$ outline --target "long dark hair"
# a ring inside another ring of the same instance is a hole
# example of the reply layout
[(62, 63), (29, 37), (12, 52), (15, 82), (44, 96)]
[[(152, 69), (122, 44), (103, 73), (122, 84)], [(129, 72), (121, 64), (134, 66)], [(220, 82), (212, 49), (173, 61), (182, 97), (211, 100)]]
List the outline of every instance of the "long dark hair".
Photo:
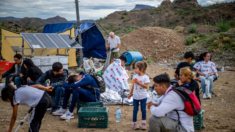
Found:
[(35, 65), (31, 59), (25, 59), (23, 63), (27, 66), (27, 68), (32, 70), (32, 71), (37, 70), (42, 73), (40, 74), (43, 74), (43, 72)]
[(7, 99), (9, 99), (11, 103), (12, 107), (14, 107), (13, 101), (15, 93), (15, 89), (16, 90), (11, 84), (9, 84), (4, 88), (2, 89), (1, 94), (2, 96), (1, 97), (3, 101), (7, 101)]
[(199, 61), (200, 61), (204, 60), (204, 56), (205, 58), (208, 53), (209, 52), (203, 52), (205, 53), (201, 53), (199, 57)]

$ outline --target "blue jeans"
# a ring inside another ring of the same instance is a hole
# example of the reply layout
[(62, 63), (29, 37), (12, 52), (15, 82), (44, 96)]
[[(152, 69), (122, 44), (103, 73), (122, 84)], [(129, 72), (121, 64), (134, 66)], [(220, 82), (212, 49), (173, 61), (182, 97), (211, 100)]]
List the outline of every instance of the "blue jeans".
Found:
[(137, 115), (139, 108), (139, 101), (141, 105), (142, 119), (142, 120), (146, 120), (146, 106), (147, 98), (145, 98), (141, 100), (137, 100), (133, 99), (133, 107), (134, 105), (133, 114), (133, 122), (137, 122)]
[[(70, 107), (69, 106), (69, 111), (72, 112), (73, 112), (74, 108), (76, 105), (78, 99), (85, 102), (96, 102), (95, 95), (93, 94), (88, 90), (81, 88), (75, 88), (77, 89), (73, 89), (72, 92), (73, 95)], [(62, 108), (65, 109), (67, 108), (68, 101), (70, 97), (70, 94), (71, 90), (65, 90), (64, 98), (63, 103), (63, 104)]]
[[(203, 93), (205, 93), (205, 86), (206, 88), (205, 82), (206, 78), (203, 76), (199, 76), (201, 79), (201, 85)], [(214, 78), (215, 77), (211, 76), (207, 79), (210, 81), (209, 93), (213, 92), (212, 91), (213, 83)]]
[(56, 107), (60, 107), (61, 97), (63, 93), (64, 89), (63, 87), (58, 87), (54, 88), (52, 92), (48, 92), (49, 95), (51, 96), (55, 96), (54, 105)]
[[(23, 79), (20, 77), (16, 77), (14, 78), (16, 79), (12, 80), (15, 84), (17, 87), (17, 88), (20, 87)], [(6, 77), (5, 86), (6, 86), (10, 83), (9, 80), (10, 78), (14, 76), (15, 75), (9, 75)]]

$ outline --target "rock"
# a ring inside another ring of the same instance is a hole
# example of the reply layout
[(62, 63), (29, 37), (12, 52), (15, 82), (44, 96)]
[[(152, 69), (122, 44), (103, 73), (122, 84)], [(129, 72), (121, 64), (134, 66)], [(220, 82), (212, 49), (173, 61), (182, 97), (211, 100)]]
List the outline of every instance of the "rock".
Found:
[(225, 84), (229, 84), (229, 82), (225, 82)]

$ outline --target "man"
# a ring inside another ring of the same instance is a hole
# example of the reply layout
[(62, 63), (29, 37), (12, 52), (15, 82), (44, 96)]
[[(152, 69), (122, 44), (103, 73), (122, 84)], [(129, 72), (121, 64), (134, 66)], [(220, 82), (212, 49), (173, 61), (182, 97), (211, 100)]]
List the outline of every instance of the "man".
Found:
[(184, 55), (184, 60), (180, 63), (179, 63), (175, 72), (174, 76), (178, 81), (179, 79), (179, 73), (181, 68), (185, 67), (189, 67), (190, 69), (191, 65), (190, 66), (191, 63), (194, 59), (194, 53), (190, 51), (188, 53), (187, 51)]
[[(0, 80), (3, 80), (1, 79), (6, 77), (5, 86), (6, 86), (12, 81), (16, 84), (17, 88), (21, 86), (23, 78), (22, 80), (22, 76), (26, 74), (26, 70), (23, 64), (23, 59), (21, 54), (17, 54), (14, 56), (14, 60), (15, 62), (11, 68), (1, 76), (0, 75)], [(10, 74), (15, 73), (12, 75)]]
[(111, 36), (108, 38), (108, 46), (111, 50), (112, 54), (111, 52), (111, 62), (112, 64), (115, 58), (116, 60), (119, 56), (119, 47), (121, 46), (121, 42), (119, 37), (117, 36), (112, 32), (111, 31), (109, 35)]
[(125, 64), (127, 61), (126, 56), (122, 55), (118, 58), (121, 60), (121, 65), (125, 70)]
[(149, 121), (150, 132), (169, 132), (167, 131), (176, 132), (190, 132), (194, 131), (193, 116), (189, 116), (186, 112), (183, 111), (185, 107), (184, 104), (183, 100), (181, 98), (176, 92), (172, 90), (172, 86), (170, 84), (170, 79), (168, 75), (169, 74), (162, 74), (157, 76), (153, 78), (154, 84), (154, 88), (156, 91), (158, 95), (162, 95), (157, 101), (156, 103), (150, 102), (148, 104), (148, 108), (149, 108), (152, 115), (150, 116)]
[[(65, 88), (65, 92), (64, 96), (63, 105), (60, 109), (54, 112), (53, 111), (53, 115), (62, 115), (61, 118), (62, 119), (66, 119), (66, 110), (69, 98), (70, 98), (70, 93), (72, 93), (73, 94), (71, 104), (68, 110), (70, 113), (70, 118), (74, 118), (74, 116), (73, 111), (78, 99), (82, 101), (89, 102), (95, 102), (99, 101), (100, 97), (100, 93), (98, 84), (97, 83), (94, 78), (90, 75), (85, 73), (86, 72), (81, 71), (79, 75), (73, 75), (69, 76), (68, 81), (67, 83), (64, 83), (63, 87)], [(90, 87), (94, 87), (97, 89), (92, 88)]]
[(51, 112), (53, 112), (59, 109), (60, 107), (60, 101), (64, 88), (62, 87), (65, 81), (67, 80), (68, 72), (66, 69), (63, 69), (63, 65), (59, 62), (55, 62), (52, 66), (52, 70), (49, 70), (44, 73), (36, 82), (36, 84), (44, 85), (46, 80), (49, 79), (50, 81), (50, 86), (52, 86), (52, 92), (48, 92), (49, 95), (54, 96), (55, 96), (54, 104), (52, 108)]

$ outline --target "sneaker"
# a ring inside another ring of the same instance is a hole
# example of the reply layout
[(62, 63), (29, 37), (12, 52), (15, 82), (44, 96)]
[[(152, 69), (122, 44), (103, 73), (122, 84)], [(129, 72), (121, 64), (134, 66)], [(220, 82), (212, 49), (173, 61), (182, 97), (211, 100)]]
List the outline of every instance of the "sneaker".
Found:
[(52, 106), (52, 108), (51, 113), (52, 113), (60, 109), (60, 107)]
[[(66, 111), (60, 118), (64, 120), (66, 120)], [(74, 114), (72, 113), (70, 113), (70, 119), (73, 119), (74, 118)]]
[(142, 123), (141, 129), (143, 130), (147, 130), (147, 128), (146, 123)]
[(206, 99), (207, 98), (206, 93), (203, 93), (203, 97), (201, 98)]
[(209, 93), (207, 97), (207, 99), (211, 99), (211, 93)]
[(50, 107), (46, 109), (48, 110), (46, 111), (51, 111), (52, 109), (52, 107)]
[(136, 123), (137, 122), (133, 123), (134, 130), (138, 130), (139, 128), (138, 124)]
[(62, 108), (60, 108), (60, 109), (52, 113), (53, 115), (60, 116), (58, 115), (62, 116), (65, 112), (66, 114), (66, 110)]

